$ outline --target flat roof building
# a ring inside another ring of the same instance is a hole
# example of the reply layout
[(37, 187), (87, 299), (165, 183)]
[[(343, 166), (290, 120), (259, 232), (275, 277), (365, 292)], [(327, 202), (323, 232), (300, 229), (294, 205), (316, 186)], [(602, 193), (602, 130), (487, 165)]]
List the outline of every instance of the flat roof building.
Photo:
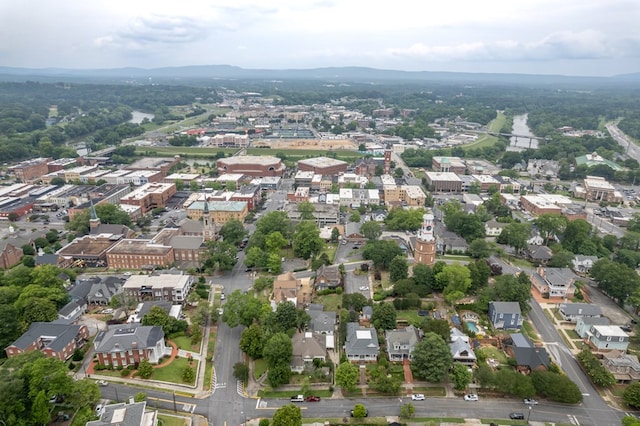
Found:
[(336, 175), (347, 172), (348, 163), (344, 161), (326, 157), (317, 157), (315, 158), (305, 159), (297, 161), (297, 167), (299, 171), (308, 171), (325, 175)]
[(145, 214), (149, 211), (155, 208), (164, 208), (167, 202), (176, 192), (176, 187), (174, 183), (149, 183), (142, 186), (136, 190), (128, 194), (120, 199), (120, 203), (132, 205), (140, 207), (142, 214)]
[(434, 192), (451, 192), (458, 193), (462, 191), (462, 181), (458, 175), (452, 172), (425, 172), (428, 188)]
[(134, 298), (139, 301), (154, 300), (164, 300), (174, 302), (183, 303), (190, 290), (194, 280), (191, 275), (161, 273), (157, 275), (131, 275), (127, 280), (123, 286), (123, 290), (126, 295)]
[(219, 172), (224, 173), (238, 173), (250, 176), (259, 177), (274, 176), (278, 176), (282, 177), (286, 168), (281, 159), (273, 156), (238, 156), (219, 159), (216, 164)]

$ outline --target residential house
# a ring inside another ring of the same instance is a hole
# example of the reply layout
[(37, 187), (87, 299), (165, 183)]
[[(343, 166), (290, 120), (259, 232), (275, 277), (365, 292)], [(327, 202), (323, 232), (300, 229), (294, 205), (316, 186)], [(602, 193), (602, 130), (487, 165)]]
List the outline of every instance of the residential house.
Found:
[(494, 219), (492, 219), (484, 223), (485, 231), (485, 235), (488, 237), (495, 237), (499, 236), (507, 224), (505, 223), (499, 222)]
[(330, 335), (334, 334), (336, 323), (336, 312), (323, 310), (324, 306), (317, 304), (310, 304), (306, 310), (311, 318), (309, 325), (309, 330), (315, 333)]
[(589, 332), (588, 341), (591, 346), (600, 351), (605, 351), (617, 349), (617, 350), (626, 351), (629, 344), (629, 337), (619, 326), (611, 325), (592, 325)]
[(288, 301), (297, 306), (298, 298), (298, 291), (301, 286), (300, 280), (296, 279), (294, 275), (291, 271), (289, 271), (277, 276), (273, 284), (272, 299), (276, 305), (280, 303)]
[(596, 256), (576, 255), (572, 261), (573, 269), (576, 273), (588, 274), (590, 271), (593, 265), (599, 258)]
[(72, 325), (64, 323), (54, 322), (33, 322), (25, 333), (9, 346), (5, 350), (7, 357), (10, 358), (26, 352), (37, 350), (41, 351), (48, 357), (54, 357), (59, 359), (65, 361), (71, 357), (76, 349), (82, 347), (89, 338), (89, 331), (86, 325)]
[(542, 295), (548, 294), (549, 298), (572, 298), (575, 291), (575, 283), (577, 276), (568, 268), (560, 268), (538, 267), (537, 271), (531, 275), (531, 282), (535, 289)]
[(523, 323), (523, 319), (519, 303), (515, 302), (493, 301), (489, 303), (489, 312), (488, 310), (489, 319), (495, 329), (520, 329)]
[(136, 308), (126, 321), (129, 323), (141, 323), (144, 317), (153, 307), (157, 307), (161, 309), (171, 317), (179, 319), (182, 312), (182, 305), (175, 305), (170, 302), (166, 301), (148, 301), (141, 303), (137, 304)]
[(583, 339), (588, 340), (588, 338), (592, 325), (610, 325), (610, 320), (606, 317), (599, 316), (601, 317), (579, 317), (576, 322), (575, 332)]
[(342, 284), (342, 279), (341, 274), (337, 265), (327, 266), (328, 265), (323, 265), (316, 271), (315, 286), (316, 290), (334, 289), (338, 287)]
[(150, 411), (146, 410), (146, 401), (141, 402), (119, 403), (105, 405), (100, 415), (98, 420), (86, 422), (86, 426), (158, 426), (158, 419), (157, 410)]
[(412, 325), (411, 325), (403, 329), (385, 330), (385, 336), (388, 355), (390, 361), (402, 361), (405, 359), (411, 360), (412, 351), (419, 340), (419, 330)]
[(594, 304), (584, 303), (561, 303), (558, 310), (564, 321), (577, 322), (578, 318), (591, 317), (601, 317), (601, 311), (599, 306)]
[(450, 348), (450, 352), (454, 361), (462, 364), (470, 366), (474, 365), (477, 359), (474, 352), (469, 343), (462, 340), (455, 340), (449, 344)]
[(344, 348), (347, 359), (351, 362), (374, 362), (377, 360), (379, 349), (378, 338), (375, 328), (371, 327), (363, 327), (356, 323), (348, 323), (345, 343)]
[(529, 244), (526, 249), (525, 254), (528, 260), (536, 264), (546, 264), (553, 256), (553, 252), (549, 247), (542, 245)]
[(468, 250), (468, 243), (464, 239), (448, 229), (439, 221), (435, 223), (434, 232), (436, 239), (436, 249), (439, 254), (462, 252), (463, 253)]
[(327, 349), (326, 346), (326, 340), (320, 335), (310, 332), (298, 332), (292, 336), (291, 340), (293, 349), (292, 354), (291, 367), (291, 371), (301, 373), (309, 367), (312, 367), (315, 359), (318, 359), (324, 362), (326, 358)]
[(162, 357), (171, 353), (171, 348), (166, 348), (164, 340), (164, 332), (160, 326), (144, 326), (137, 324), (129, 324), (112, 326), (106, 331), (100, 331), (96, 336), (94, 343), (94, 350), (99, 363), (105, 365), (122, 366), (137, 365), (143, 358), (152, 363), (158, 363)]
[(623, 351), (617, 350), (612, 350), (612, 351), (604, 353), (601, 361), (606, 370), (612, 374), (618, 383), (626, 384), (638, 381), (640, 381), (640, 363), (637, 356), (632, 354), (628, 354)]
[(363, 306), (362, 310), (359, 316), (359, 320), (361, 324), (364, 323), (369, 324), (371, 321), (373, 311), (372, 306)]
[(76, 300), (72, 300), (64, 306), (58, 311), (58, 319), (62, 320), (68, 323), (72, 322), (76, 320), (83, 314), (86, 312), (87, 307), (86, 303), (82, 303), (82, 301)]
[(131, 275), (126, 281), (123, 286), (123, 290), (126, 295), (133, 298), (138, 301), (157, 301), (161, 300), (171, 302), (175, 304), (180, 303), (184, 303), (194, 281), (194, 277), (189, 275), (163, 272), (156, 275)]
[(535, 346), (529, 338), (520, 333), (510, 334), (510, 338), (506, 345), (506, 351), (510, 356), (515, 358), (516, 362), (516, 370), (524, 374), (529, 374), (534, 371), (547, 371), (551, 362), (545, 347)]
[(350, 243), (358, 242), (363, 243), (367, 241), (367, 240), (364, 236), (360, 231), (361, 225), (359, 222), (348, 222), (345, 226), (345, 234), (343, 237), (343, 239)]
[(124, 283), (127, 278), (114, 276), (94, 276), (90, 277), (83, 277), (76, 279), (75, 284), (70, 288), (68, 292), (71, 298), (87, 305), (108, 305), (113, 296), (121, 292)]

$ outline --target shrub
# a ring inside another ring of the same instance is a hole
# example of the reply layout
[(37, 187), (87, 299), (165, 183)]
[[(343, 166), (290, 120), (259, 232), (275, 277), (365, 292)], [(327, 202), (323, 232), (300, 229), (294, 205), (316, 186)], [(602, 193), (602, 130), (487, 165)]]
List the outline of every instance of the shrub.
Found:
[(139, 392), (134, 395), (134, 402), (141, 402), (145, 401), (147, 396), (146, 393), (143, 392)]
[(122, 369), (124, 370), (121, 370), (120, 374), (122, 377), (126, 377), (130, 374), (131, 370), (127, 369)]
[(75, 368), (75, 364), (72, 362), (70, 362), (68, 366), (69, 370), (73, 370)]
[(264, 418), (260, 420), (259, 425), (260, 426), (269, 426), (271, 420)]
[(80, 361), (85, 357), (80, 349), (76, 349), (73, 354), (72, 359), (72, 361)]

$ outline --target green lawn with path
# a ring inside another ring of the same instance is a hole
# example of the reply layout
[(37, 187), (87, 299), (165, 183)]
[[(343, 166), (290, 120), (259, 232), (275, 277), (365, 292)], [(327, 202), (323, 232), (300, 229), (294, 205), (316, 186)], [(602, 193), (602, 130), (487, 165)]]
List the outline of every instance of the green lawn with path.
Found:
[[(182, 358), (176, 358), (169, 364), (167, 366), (154, 369), (151, 378), (153, 380), (183, 384), (185, 383), (182, 378), (184, 370), (189, 364), (188, 359), (180, 357)], [(194, 384), (198, 369), (198, 360), (193, 360), (190, 365), (194, 370), (194, 380), (190, 384)]]

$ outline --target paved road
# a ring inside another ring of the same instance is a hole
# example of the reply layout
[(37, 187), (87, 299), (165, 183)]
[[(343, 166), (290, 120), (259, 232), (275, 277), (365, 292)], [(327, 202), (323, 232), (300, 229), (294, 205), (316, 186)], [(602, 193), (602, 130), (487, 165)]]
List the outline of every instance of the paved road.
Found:
[(636, 160), (640, 162), (640, 147), (632, 142), (630, 138), (620, 130), (615, 122), (610, 122), (606, 124), (606, 127), (612, 137), (620, 146), (624, 148), (627, 154), (631, 158)]
[(532, 298), (530, 302), (532, 308), (530, 312), (529, 317), (538, 331), (543, 341), (547, 344), (547, 348), (559, 366), (579, 388), (583, 395), (583, 402), (580, 407), (570, 408), (569, 412), (574, 415), (580, 425), (592, 425), (596, 426), (613, 425), (619, 425), (622, 417), (621, 413), (607, 405), (580, 368), (572, 354), (566, 346), (556, 330), (548, 320), (539, 304)]

